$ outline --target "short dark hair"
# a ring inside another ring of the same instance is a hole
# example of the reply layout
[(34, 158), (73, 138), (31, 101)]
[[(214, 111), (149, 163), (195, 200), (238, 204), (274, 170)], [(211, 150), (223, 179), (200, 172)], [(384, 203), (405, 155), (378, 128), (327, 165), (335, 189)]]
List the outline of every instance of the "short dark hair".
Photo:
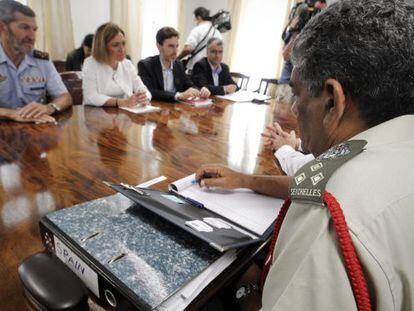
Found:
[(170, 38), (175, 37), (179, 38), (179, 34), (178, 31), (171, 27), (164, 27), (160, 29), (159, 29), (156, 35), (156, 42), (160, 45), (161, 45), (165, 42), (164, 41)]
[(414, 113), (414, 6), (412, 1), (402, 0), (343, 0), (333, 4), (309, 21), (295, 41), (292, 53), (292, 61), (299, 78), (307, 87), (311, 96), (319, 96), (323, 89), (325, 81), (330, 78), (336, 79), (343, 86), (345, 93), (354, 101), (361, 117), (370, 127), (401, 115)]
[(20, 3), (20, 2), (9, 0), (4, 0), (0, 1), (0, 21), (5, 22), (3, 23), (8, 24), (11, 22), (15, 20), (15, 12), (19, 12), (26, 16), (32, 17), (36, 16), (33, 10), (29, 7)]
[(207, 9), (203, 7), (199, 7), (195, 9), (194, 12), (195, 17), (200, 17), (204, 20), (209, 20), (210, 15), (210, 11)]
[(87, 34), (84, 38), (82, 44), (82, 46), (85, 46), (91, 49), (92, 47), (93, 40), (94, 36), (94, 34)]

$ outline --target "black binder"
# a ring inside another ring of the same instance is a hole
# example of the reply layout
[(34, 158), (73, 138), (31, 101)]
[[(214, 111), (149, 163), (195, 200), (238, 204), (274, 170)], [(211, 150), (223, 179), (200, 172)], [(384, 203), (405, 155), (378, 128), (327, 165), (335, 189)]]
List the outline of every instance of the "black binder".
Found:
[(168, 192), (130, 186), (130, 185), (105, 182), (110, 187), (132, 200), (138, 205), (147, 209), (158, 215), (209, 244), (212, 247), (221, 252), (231, 249), (237, 248), (259, 242), (266, 239), (270, 236), (273, 226), (270, 226), (268, 230), (261, 236), (249, 230), (214, 212), (202, 207), (202, 204), (181, 196), (177, 193), (172, 191)]

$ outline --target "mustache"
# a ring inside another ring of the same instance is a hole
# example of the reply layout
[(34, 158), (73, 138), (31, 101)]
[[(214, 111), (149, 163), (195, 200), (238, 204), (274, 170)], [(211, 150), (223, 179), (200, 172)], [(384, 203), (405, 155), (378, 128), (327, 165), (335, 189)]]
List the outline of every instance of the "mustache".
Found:
[(27, 43), (34, 44), (34, 40), (27, 38), (25, 39), (24, 40), (23, 38), (22, 43)]

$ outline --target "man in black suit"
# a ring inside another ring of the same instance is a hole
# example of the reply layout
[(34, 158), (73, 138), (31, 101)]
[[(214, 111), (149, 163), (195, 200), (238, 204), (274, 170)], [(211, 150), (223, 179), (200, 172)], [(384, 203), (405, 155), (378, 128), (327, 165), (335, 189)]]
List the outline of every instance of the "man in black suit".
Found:
[(229, 67), (225, 64), (221, 62), (223, 57), (223, 41), (217, 38), (209, 38), (207, 45), (207, 57), (202, 59), (194, 65), (192, 73), (192, 80), (197, 87), (207, 87), (213, 95), (222, 95), (232, 93), (238, 89), (237, 85), (230, 75)]
[(204, 87), (198, 90), (186, 75), (184, 66), (181, 61), (177, 60), (178, 44), (178, 39), (179, 35), (177, 31), (170, 27), (163, 27), (158, 31), (156, 36), (157, 46), (160, 54), (139, 61), (138, 66), (138, 71), (140, 76), (144, 83), (150, 91), (153, 99), (165, 101), (179, 101), (199, 97), (206, 98), (210, 96), (210, 91)]
[(84, 59), (90, 56), (91, 54), (92, 44), (94, 35), (93, 34), (89, 34), (84, 37), (83, 43), (82, 41), (82, 46), (74, 50), (68, 54), (66, 59), (65, 70), (68, 71), (81, 71)]

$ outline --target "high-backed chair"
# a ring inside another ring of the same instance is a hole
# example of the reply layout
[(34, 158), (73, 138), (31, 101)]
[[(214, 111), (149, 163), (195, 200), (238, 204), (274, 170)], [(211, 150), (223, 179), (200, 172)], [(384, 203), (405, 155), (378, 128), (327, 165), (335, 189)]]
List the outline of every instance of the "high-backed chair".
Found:
[(80, 73), (80, 72), (73, 71), (70, 71), (66, 72), (61, 72), (60, 75), (65, 85), (72, 97), (72, 101), (74, 105), (81, 105), (83, 101), (83, 97), (82, 80)]
[(246, 75), (240, 73), (234, 72), (230, 72), (230, 75), (235, 78), (237, 79), (237, 84), (239, 88), (239, 89), (246, 90), (250, 79), (250, 77)]
[(66, 61), (60, 60), (53, 60), (53, 63), (57, 71), (58, 72), (60, 73), (65, 71)]
[(64, 71), (59, 73), (63, 81), (71, 80), (75, 80), (79, 79), (82, 80), (81, 76), (81, 72), (77, 71)]
[[(256, 92), (261, 93), (266, 95), (268, 90), (269, 84), (273, 84), (277, 86), (279, 83), (277, 79), (262, 78), (260, 82), (259, 87), (256, 91)], [(264, 88), (262, 88), (262, 83), (264, 86)]]

